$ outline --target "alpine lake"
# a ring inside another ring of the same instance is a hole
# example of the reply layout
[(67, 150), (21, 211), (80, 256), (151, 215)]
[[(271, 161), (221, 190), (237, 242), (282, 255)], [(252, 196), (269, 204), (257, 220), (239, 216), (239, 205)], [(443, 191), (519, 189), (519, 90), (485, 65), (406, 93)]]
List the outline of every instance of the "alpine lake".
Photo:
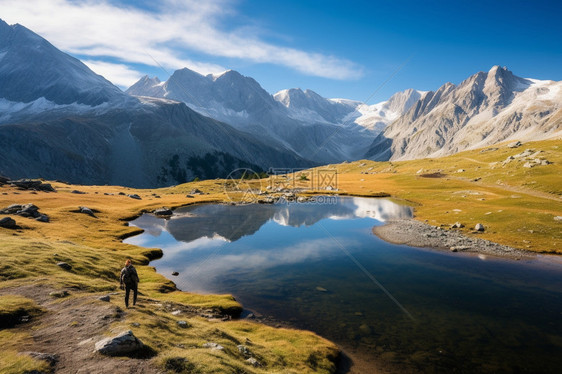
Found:
[(394, 218), (406, 218), (412, 215), (411, 209), (386, 199), (318, 196), (315, 202), (241, 205), (209, 204), (193, 205), (175, 210), (169, 220), (146, 213), (129, 224), (146, 230), (143, 234), (126, 239), (126, 243), (163, 249), (164, 256), (150, 264), (169, 279), (175, 270), (180, 274), (173, 279), (181, 290), (200, 293), (229, 293), (256, 315), (288, 323), (295, 328), (311, 330), (333, 341), (374, 368), (383, 367), (392, 372), (465, 373), (559, 373), (562, 367), (562, 258), (538, 255), (519, 261), (465, 253), (455, 253), (390, 244), (374, 236), (372, 228)]

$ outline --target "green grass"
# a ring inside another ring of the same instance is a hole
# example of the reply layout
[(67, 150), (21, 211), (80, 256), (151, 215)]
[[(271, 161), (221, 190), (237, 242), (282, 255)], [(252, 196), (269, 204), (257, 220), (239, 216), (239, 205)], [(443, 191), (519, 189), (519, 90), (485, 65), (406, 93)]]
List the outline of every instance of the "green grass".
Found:
[(37, 316), (43, 311), (33, 300), (17, 295), (4, 295), (0, 297), (0, 328), (12, 327), (12, 326), (16, 325), (23, 316)]

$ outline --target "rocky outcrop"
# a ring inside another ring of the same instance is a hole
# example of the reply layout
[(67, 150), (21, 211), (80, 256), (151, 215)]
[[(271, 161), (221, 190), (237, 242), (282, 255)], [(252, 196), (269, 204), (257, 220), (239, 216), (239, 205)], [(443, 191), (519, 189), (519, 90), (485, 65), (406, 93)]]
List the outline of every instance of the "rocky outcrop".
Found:
[(4, 177), (0, 177), (0, 184), (8, 184), (23, 190), (29, 190), (51, 192), (56, 192), (52, 185), (48, 183), (44, 183), (39, 180), (26, 179), (12, 180), (5, 180), (8, 179)]
[(506, 68), (495, 66), (488, 72), (480, 72), (470, 77), (456, 86), (450, 83), (445, 84), (435, 92), (429, 92), (423, 95), (409, 111), (386, 128), (374, 141), (366, 156), (372, 160), (403, 160), (450, 155), (464, 150), (480, 148), (510, 139), (509, 147), (519, 147), (522, 141), (538, 140), (562, 135), (562, 82), (546, 81), (519, 78)]
[(133, 332), (129, 330), (121, 333), (116, 336), (103, 339), (95, 344), (95, 351), (108, 356), (123, 356), (133, 354), (144, 349), (144, 345), (138, 338), (134, 336)]
[(49, 222), (50, 220), (48, 216), (39, 212), (39, 208), (33, 204), (29, 203), (30, 204), (13, 204), (4, 209), (0, 210), (0, 214), (13, 215), (17, 215), (28, 218), (33, 218), (41, 222)]

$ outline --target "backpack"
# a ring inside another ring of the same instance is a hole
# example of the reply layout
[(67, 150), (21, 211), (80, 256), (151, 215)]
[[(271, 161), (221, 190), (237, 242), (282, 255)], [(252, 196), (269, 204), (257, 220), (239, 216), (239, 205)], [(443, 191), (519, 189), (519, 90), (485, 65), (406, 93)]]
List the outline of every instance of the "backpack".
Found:
[(137, 276), (135, 268), (131, 265), (132, 266), (126, 267), (124, 268), (122, 277), (123, 283), (130, 285), (135, 284), (138, 282), (138, 276)]

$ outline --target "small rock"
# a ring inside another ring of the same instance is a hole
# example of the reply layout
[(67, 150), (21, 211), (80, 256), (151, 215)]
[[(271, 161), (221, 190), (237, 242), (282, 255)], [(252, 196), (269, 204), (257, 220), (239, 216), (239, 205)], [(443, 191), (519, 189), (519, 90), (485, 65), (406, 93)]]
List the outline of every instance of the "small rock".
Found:
[(119, 192), (118, 195), (126, 196), (124, 195), (127, 195), (123, 192)]
[(527, 162), (522, 166), (526, 168), (531, 168), (535, 166), (536, 164), (531, 162)]
[(237, 345), (237, 347), (238, 351), (246, 357), (251, 357), (252, 355), (251, 351), (245, 346), (243, 345)]
[(82, 191), (76, 190), (72, 190), (71, 193), (76, 194), (85, 194), (87, 193)]
[(458, 222), (454, 223), (452, 226), (451, 224), (451, 228), (455, 229), (456, 228), (461, 228), (465, 227), (464, 224), (460, 223), (461, 222)]
[(130, 326), (136, 327), (140, 327), (140, 323), (136, 322), (134, 322), (130, 324), (132, 325)]
[(179, 272), (175, 271), (173, 273), (172, 271), (172, 276), (178, 276), (179, 274)]
[(479, 232), (483, 232), (485, 229), (485, 228), (481, 223), (477, 223), (474, 228), (475, 230)]
[(102, 296), (98, 298), (98, 300), (106, 302), (109, 302), (110, 300), (110, 296), (108, 295), (104, 295), (106, 296)]
[(327, 292), (329, 291), (325, 288), (319, 286), (315, 288), (317, 289), (316, 290), (320, 292)]
[(214, 351), (216, 350), (220, 351), (224, 351), (225, 348), (219, 344), (217, 343), (212, 342), (208, 342), (203, 344), (203, 348), (209, 348)]
[(59, 298), (63, 298), (69, 295), (68, 291), (64, 290), (60, 291), (56, 291), (49, 293), (49, 296)]
[(123, 332), (116, 336), (107, 338), (100, 341), (95, 344), (95, 351), (105, 355), (112, 356), (117, 356), (130, 354), (135, 352), (144, 348), (144, 344), (140, 340), (134, 336), (133, 332), (129, 330), (130, 331)]
[(98, 218), (95, 215), (93, 210), (89, 208), (84, 206), (80, 206), (79, 209), (80, 213), (86, 214), (95, 218)]
[(196, 188), (194, 189), (192, 189), (190, 193), (190, 195), (197, 195), (202, 194), (204, 193), (200, 190)]
[(458, 168), (457, 173), (461, 173), (465, 172), (465, 169), (459, 169)]
[(72, 269), (72, 266), (69, 264), (65, 262), (58, 262), (57, 265), (58, 266), (63, 269), (68, 271)]
[(450, 251), (453, 252), (457, 252), (458, 251), (456, 247), (450, 247)]
[(140, 196), (137, 194), (131, 194), (127, 195), (127, 196), (133, 199), (142, 200)]
[(562, 216), (555, 216), (554, 219), (556, 221), (562, 221)]
[(34, 219), (38, 220), (36, 221), (48, 223), (50, 220), (48, 216), (44, 214), (42, 214), (38, 217)]
[(17, 227), (16, 221), (10, 217), (5, 217), (1, 219), (0, 220), (0, 227), (11, 229), (16, 229)]
[(58, 361), (59, 360), (58, 355), (54, 354), (50, 354), (39, 352), (24, 352), (24, 354), (28, 355), (38, 360), (48, 362), (49, 366), (54, 367)]
[(259, 364), (259, 361), (252, 357), (251, 357), (246, 360), (245, 361), (249, 364), (255, 367), (260, 367), (262, 366), (260, 362)]
[(190, 326), (189, 325), (187, 321), (181, 320), (179, 321), (177, 321), (177, 325), (182, 328), (186, 328)]
[(522, 145), (523, 144), (519, 141), (515, 141), (517, 142), (513, 142), (507, 145), (507, 147), (512, 148), (516, 148)]

